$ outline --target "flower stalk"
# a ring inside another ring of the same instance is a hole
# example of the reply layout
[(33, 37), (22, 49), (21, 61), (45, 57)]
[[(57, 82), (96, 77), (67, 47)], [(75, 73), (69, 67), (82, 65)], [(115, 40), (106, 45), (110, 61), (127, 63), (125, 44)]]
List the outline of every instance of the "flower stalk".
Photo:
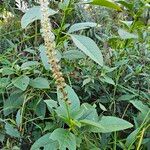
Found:
[(40, 0), (41, 10), (41, 24), (45, 45), (47, 52), (46, 51), (48, 58), (49, 62), (51, 65), (53, 76), (58, 89), (62, 93), (63, 97), (63, 98), (66, 102), (68, 101), (67, 96), (67, 94), (65, 90), (66, 83), (61, 71), (60, 72), (60, 67), (58, 63), (57, 57), (56, 56), (56, 52), (55, 47), (56, 49), (55, 37), (52, 31), (52, 26), (50, 22), (48, 11), (49, 10), (48, 5), (49, 4), (48, 0)]

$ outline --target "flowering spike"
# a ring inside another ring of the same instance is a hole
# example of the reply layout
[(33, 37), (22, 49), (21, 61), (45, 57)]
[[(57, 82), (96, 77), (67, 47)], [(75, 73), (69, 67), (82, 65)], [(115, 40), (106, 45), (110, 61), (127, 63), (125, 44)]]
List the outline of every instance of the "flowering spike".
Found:
[(41, 25), (43, 34), (42, 34), (44, 39), (45, 45), (47, 52), (46, 51), (48, 58), (49, 62), (51, 65), (53, 76), (56, 82), (56, 84), (58, 88), (63, 95), (63, 99), (66, 101), (68, 101), (67, 98), (67, 94), (65, 90), (65, 88), (66, 84), (63, 76), (61, 70), (60, 72), (60, 67), (58, 63), (58, 61), (56, 57), (56, 53), (55, 46), (56, 46), (55, 41), (55, 37), (52, 31), (52, 26), (50, 22), (48, 11), (49, 7), (48, 9), (48, 0), (40, 0), (41, 10), (41, 16), (42, 14), (41, 21)]

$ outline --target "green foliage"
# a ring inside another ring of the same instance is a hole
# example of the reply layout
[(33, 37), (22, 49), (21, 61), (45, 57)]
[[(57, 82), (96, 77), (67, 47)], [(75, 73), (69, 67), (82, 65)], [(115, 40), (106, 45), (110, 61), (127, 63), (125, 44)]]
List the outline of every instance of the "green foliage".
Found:
[(95, 42), (91, 39), (87, 37), (79, 35), (71, 35), (71, 37), (76, 46), (81, 50), (88, 56), (92, 59), (97, 63), (102, 66), (103, 66), (103, 58), (101, 52)]
[(122, 9), (119, 7), (120, 6), (115, 3), (109, 0), (91, 0), (89, 3), (96, 5), (105, 6), (106, 7), (115, 9), (120, 11)]
[(53, 150), (58, 149), (58, 143), (50, 139), (51, 133), (48, 133), (46, 134), (40, 138), (32, 145), (31, 150), (40, 150), (40, 148), (44, 148), (46, 150)]
[[(21, 26), (22, 28), (26, 28), (28, 25), (36, 20), (40, 20), (41, 18), (41, 14), (40, 7), (39, 6), (35, 6), (33, 7), (27, 11), (24, 15), (21, 20)], [(49, 15), (54, 15), (56, 12), (54, 10), (50, 9), (49, 10)]]
[(0, 14), (2, 17), (0, 21), (0, 125), (0, 149), (24, 149), (38, 150), (42, 149), (47, 150), (67, 150), (65, 149), (74, 150), (90, 150), (111, 149), (115, 150), (120, 149), (126, 150), (135, 149), (148, 149), (149, 141), (149, 134), (150, 110), (149, 112), (150, 86), (150, 72), (149, 31), (149, 6), (148, 1), (140, 0), (115, 1), (105, 0), (96, 0), (80, 2), (69, 0), (64, 0), (63, 2), (51, 1), (49, 7), (49, 13), (51, 20), (53, 31), (55, 35), (56, 47), (57, 52), (56, 56), (67, 85), (65, 89), (69, 101), (63, 101), (61, 91), (57, 89), (53, 78), (51, 69), (42, 37), (41, 27), (39, 24), (41, 17), (40, 5), (35, 1), (26, 2), (29, 9), (24, 13), (22, 6), (18, 5), (19, 1), (7, 1), (0, 4)]
[(51, 133), (50, 138), (55, 141), (58, 141), (59, 145), (59, 149), (61, 150), (65, 150), (67, 148), (72, 150), (76, 150), (76, 139), (75, 135), (70, 132), (67, 130), (60, 128), (59, 128), (55, 130)]
[(30, 82), (30, 86), (34, 87), (32, 88), (45, 89), (49, 89), (49, 81), (48, 83), (47, 79), (41, 77), (37, 77), (37, 78), (31, 80)]

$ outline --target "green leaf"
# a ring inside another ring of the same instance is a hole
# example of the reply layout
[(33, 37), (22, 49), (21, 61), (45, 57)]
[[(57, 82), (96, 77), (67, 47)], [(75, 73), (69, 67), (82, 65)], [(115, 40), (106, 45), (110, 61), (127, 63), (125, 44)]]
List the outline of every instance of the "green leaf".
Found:
[(83, 81), (82, 87), (91, 82), (93, 80), (90, 78), (88, 78), (84, 80)]
[(117, 99), (120, 101), (129, 101), (135, 98), (136, 96), (137, 95), (130, 94), (126, 94), (121, 96)]
[(18, 127), (21, 125), (22, 121), (21, 110), (19, 109), (16, 116), (16, 123)]
[(114, 2), (110, 0), (90, 0), (89, 2), (85, 2), (87, 3), (95, 5), (103, 6), (117, 10), (121, 11), (121, 9), (119, 5), (118, 5)]
[(31, 147), (31, 150), (41, 150), (41, 148), (44, 148), (44, 150), (57, 150), (58, 148), (58, 143), (57, 142), (50, 139), (51, 133), (49, 133), (45, 134), (45, 135), (41, 137), (36, 141), (35, 142)]
[(94, 41), (88, 37), (80, 35), (72, 35), (74, 34), (70, 35), (73, 41), (77, 47), (81, 50), (88, 56), (97, 63), (101, 66), (103, 66), (103, 58), (102, 54), (100, 50)]
[(101, 129), (93, 127), (89, 129), (91, 132), (96, 132), (107, 133), (117, 131), (124, 130), (132, 127), (134, 126), (130, 123), (122, 119), (116, 117), (108, 116), (103, 116), (99, 122), (99, 124), (103, 127), (105, 128)]
[(5, 132), (4, 134), (1, 130), (0, 137), (0, 142), (3, 143), (5, 139)]
[(99, 128), (101, 130), (105, 128), (98, 122), (95, 122), (90, 120), (84, 119), (85, 120), (80, 120), (80, 124), (81, 123), (84, 125), (88, 125), (92, 128), (93, 127)]
[(20, 134), (17, 129), (14, 128), (11, 124), (7, 123), (6, 122), (5, 127), (6, 133), (11, 136), (19, 138), (20, 136)]
[(26, 62), (21, 65), (21, 69), (24, 70), (32, 68), (31, 67), (39, 65), (39, 62), (35, 61), (28, 61)]
[(108, 110), (106, 109), (105, 106), (100, 103), (99, 104), (99, 105), (101, 109), (101, 110), (106, 111)]
[(68, 33), (70, 33), (84, 29), (86, 29), (92, 27), (96, 27), (97, 25), (97, 23), (91, 22), (84, 22), (82, 23), (76, 23), (71, 26), (68, 31)]
[(45, 89), (49, 89), (50, 87), (49, 88), (49, 83), (47, 79), (46, 78), (38, 77), (32, 80), (30, 80), (30, 86), (34, 87), (32, 88)]
[(53, 140), (55, 140), (59, 142), (59, 149), (62, 150), (66, 150), (67, 147), (69, 150), (76, 150), (76, 140), (75, 135), (70, 132), (70, 131), (60, 128), (59, 128), (55, 130), (51, 133), (50, 139), (51, 138)]
[(4, 110), (3, 108), (4, 114), (6, 116), (13, 112), (22, 105), (24, 100), (24, 96), (22, 92), (23, 91), (16, 91), (12, 93), (11, 94), (8, 99), (4, 102), (4, 107), (3, 105)]
[(28, 85), (29, 85), (30, 78), (28, 76), (24, 75), (22, 76), (21, 76), (12, 81), (13, 85), (23, 91), (25, 91), (26, 90)]
[(132, 25), (133, 21), (122, 21), (121, 19), (120, 23), (121, 22), (127, 26), (128, 27), (130, 27)]
[(89, 120), (97, 122), (98, 120), (98, 116), (97, 111), (95, 107), (87, 103), (83, 103), (81, 106), (79, 115), (76, 116), (76, 119), (81, 120)]
[(85, 56), (81, 51), (77, 50), (70, 50), (63, 53), (63, 58), (70, 60), (81, 59), (81, 58), (85, 58)]
[(3, 93), (4, 92), (6, 87), (7, 87), (8, 84), (9, 86), (9, 81), (10, 83), (9, 78), (7, 78), (3, 77), (5, 78), (0, 78), (0, 93)]
[(132, 143), (133, 142), (136, 140), (138, 132), (139, 132), (139, 128), (137, 128), (137, 129), (130, 133), (128, 137), (126, 139), (126, 144), (125, 142), (126, 147), (129, 147)]
[(56, 101), (49, 99), (51, 100), (44, 100), (44, 101), (46, 104), (50, 112), (51, 112), (53, 108), (57, 108), (58, 106)]
[(112, 80), (113, 79), (107, 76), (104, 76), (99, 79), (103, 82), (104, 82), (114, 85), (115, 85), (115, 82)]
[(130, 10), (132, 10), (134, 5), (134, 3), (129, 3), (123, 0), (121, 0), (117, 2), (123, 5), (123, 6)]
[(15, 70), (14, 72), (14, 69), (8, 67), (4, 67), (3, 69), (2, 67), (2, 72), (3, 76), (7, 75), (11, 75), (14, 74)]
[[(67, 94), (67, 96), (71, 104), (70, 105), (70, 109), (72, 112), (75, 111), (79, 110), (80, 106), (80, 101), (77, 95), (72, 88), (68, 85), (66, 85), (65, 90)], [(62, 100), (63, 96), (62, 94), (58, 89), (57, 92), (58, 100), (60, 105), (66, 108), (65, 104), (63, 98)]]
[(63, 122), (64, 120), (67, 124), (68, 118), (68, 112), (69, 110), (69, 114), (71, 109), (70, 108), (69, 106), (68, 111), (64, 106), (65, 105), (61, 106), (57, 107), (57, 109), (55, 110), (58, 116), (62, 119), (63, 119)]
[[(41, 13), (40, 6), (35, 6), (33, 7), (28, 10), (27, 11), (23, 16), (21, 20), (21, 26), (22, 28), (26, 28), (28, 25), (36, 20), (40, 20), (41, 18)], [(56, 14), (56, 11), (53, 10), (49, 8), (49, 15), (52, 15)]]
[(46, 52), (45, 46), (41, 45), (40, 45), (39, 49), (40, 53), (40, 56), (43, 64), (46, 70), (50, 70), (51, 69), (51, 65), (47, 62), (49, 62)]
[(42, 99), (37, 105), (36, 109), (35, 110), (36, 115), (39, 117), (41, 118), (39, 119), (44, 119), (46, 111), (46, 105), (43, 101)]
[(36, 54), (36, 51), (31, 48), (27, 48), (22, 51), (27, 52), (34, 55)]
[(138, 37), (138, 36), (132, 33), (127, 32), (126, 30), (120, 29), (118, 31), (119, 36), (123, 39), (137, 39)]
[(141, 101), (137, 100), (133, 100), (129, 102), (131, 103), (140, 111), (144, 114), (147, 114), (149, 110), (149, 108), (146, 104), (145, 106)]

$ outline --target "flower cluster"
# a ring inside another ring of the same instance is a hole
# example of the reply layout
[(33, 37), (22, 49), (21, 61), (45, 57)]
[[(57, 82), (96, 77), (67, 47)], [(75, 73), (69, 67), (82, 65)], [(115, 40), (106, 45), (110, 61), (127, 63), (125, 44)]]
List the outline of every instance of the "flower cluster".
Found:
[(41, 8), (41, 24), (43, 35), (44, 40), (46, 49), (47, 49), (47, 54), (49, 61), (50, 65), (51, 64), (53, 76), (56, 82), (56, 84), (58, 88), (61, 92), (63, 94), (63, 98), (66, 102), (67, 100), (67, 93), (65, 92), (65, 88), (66, 84), (61, 71), (60, 72), (60, 67), (58, 63), (58, 61), (56, 57), (55, 42), (55, 37), (52, 31), (52, 26), (50, 22), (48, 11), (49, 10), (48, 5), (48, 0), (40, 0)]

